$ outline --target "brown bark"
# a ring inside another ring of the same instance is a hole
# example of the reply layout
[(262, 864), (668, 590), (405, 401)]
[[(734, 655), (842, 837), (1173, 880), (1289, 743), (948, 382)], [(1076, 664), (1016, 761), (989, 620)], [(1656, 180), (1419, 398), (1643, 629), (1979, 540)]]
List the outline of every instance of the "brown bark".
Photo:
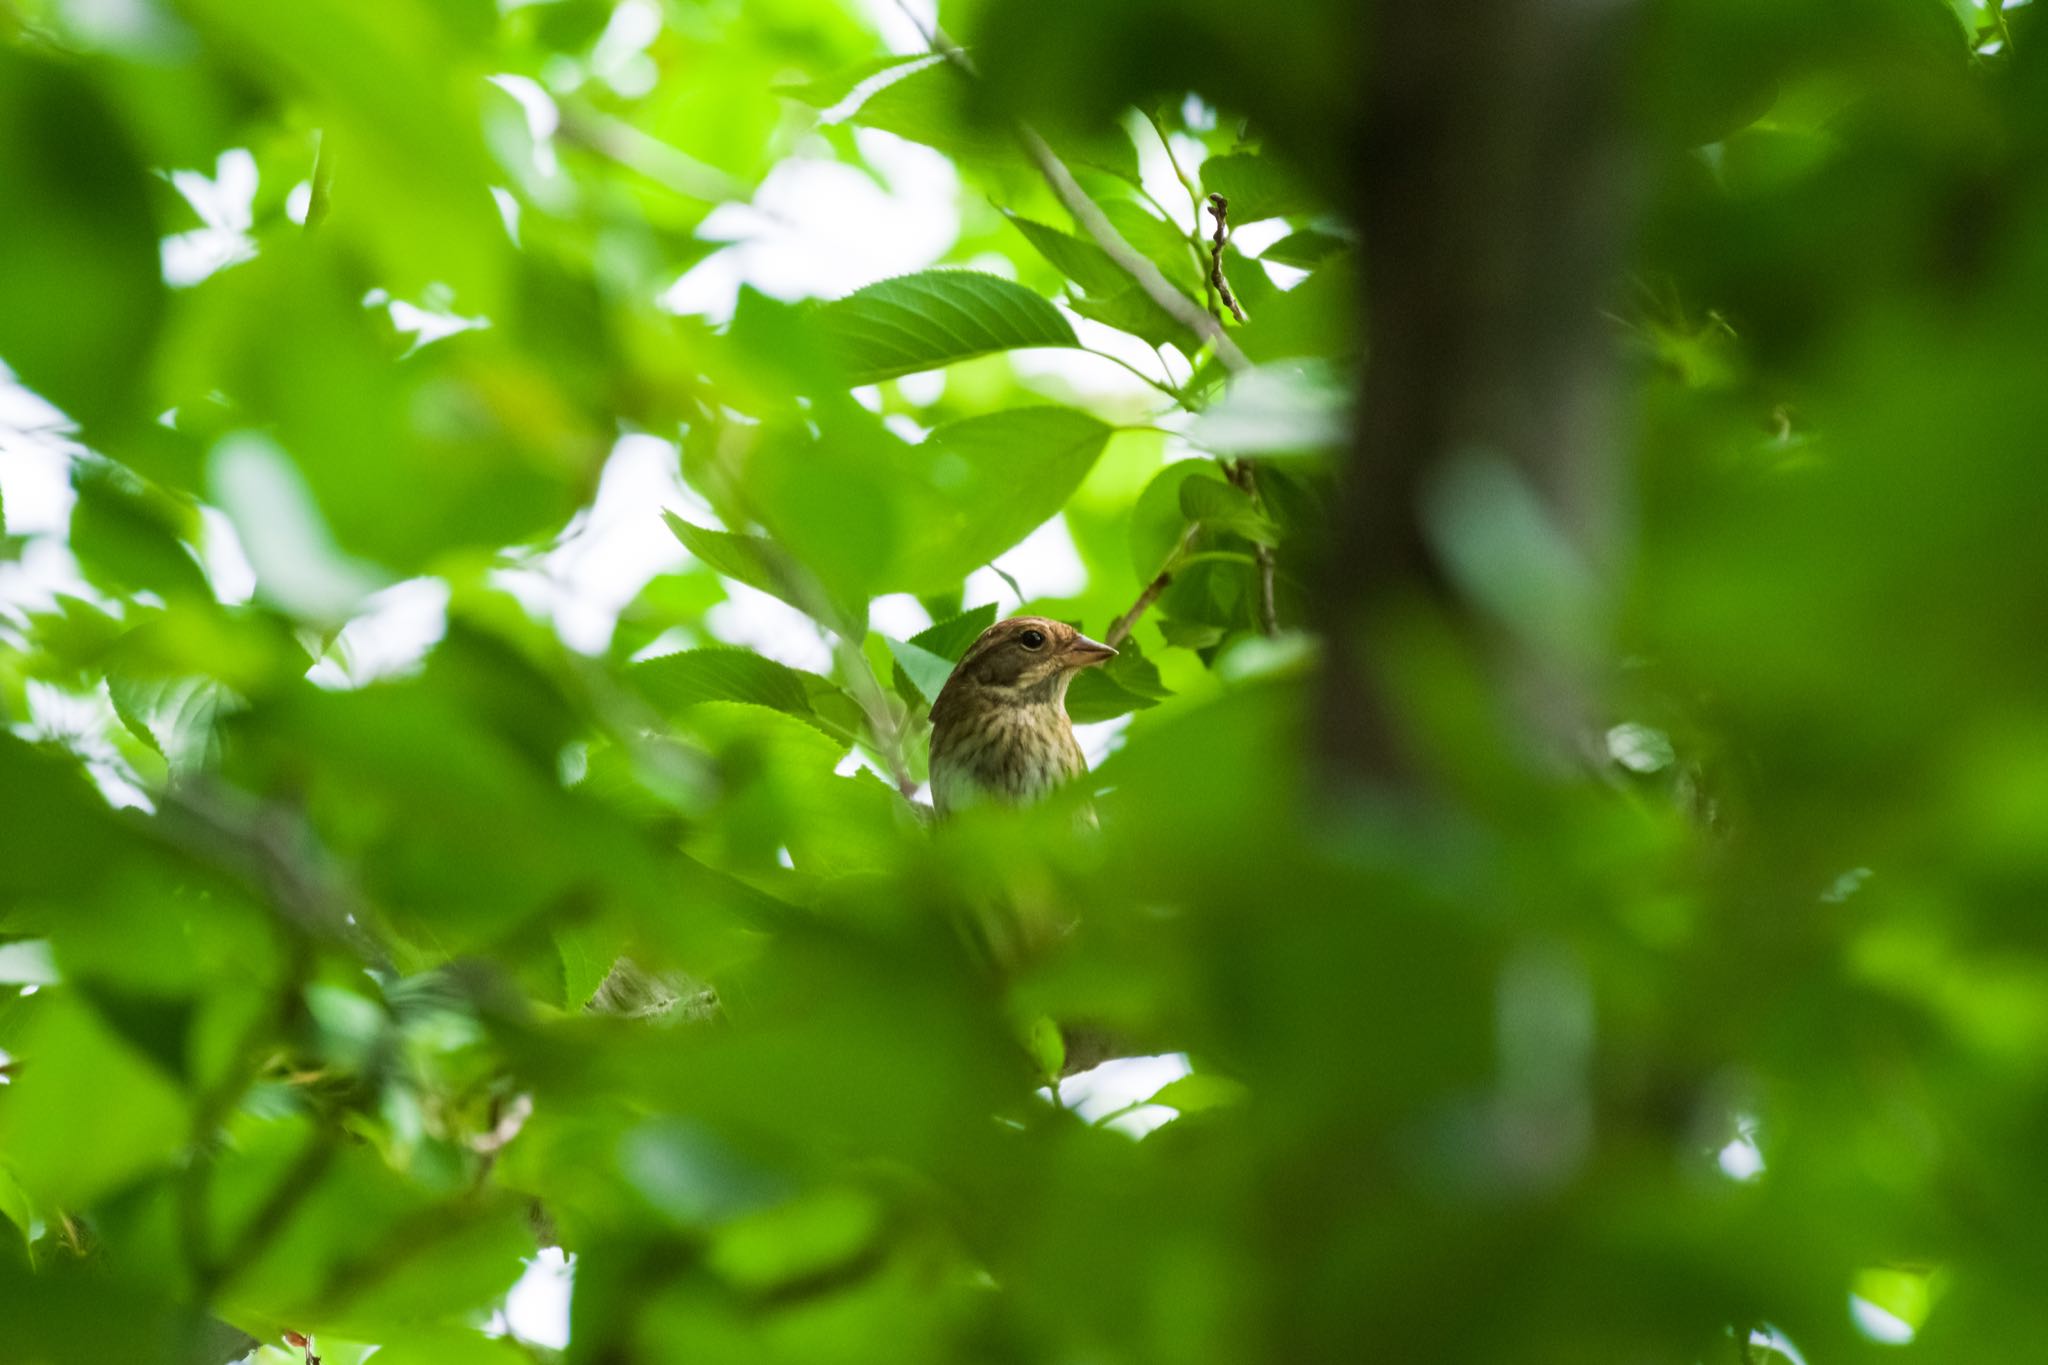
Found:
[(1320, 599), (1333, 650), (1320, 701), (1319, 754), (1339, 783), (1416, 776), (1394, 707), (1373, 667), (1374, 641), (1397, 613), (1419, 602), (1462, 612), (1425, 525), (1423, 505), (1447, 466), (1473, 454), (1505, 460), (1541, 499), (1556, 524), (1592, 565), (1610, 563), (1617, 518), (1611, 423), (1613, 366), (1600, 308), (1618, 271), (1630, 200), (1620, 133), (1619, 68), (1632, 7), (1623, 0), (1508, 0), (1482, 9), (1437, 0), (1398, 0), (1377, 6), (1352, 207), (1364, 235), (1366, 373)]

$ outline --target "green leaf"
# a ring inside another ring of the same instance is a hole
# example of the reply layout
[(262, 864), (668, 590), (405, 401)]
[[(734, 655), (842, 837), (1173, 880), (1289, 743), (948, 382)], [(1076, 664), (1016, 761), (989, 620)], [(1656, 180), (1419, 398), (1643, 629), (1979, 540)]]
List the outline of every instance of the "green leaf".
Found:
[(487, 1337), (479, 1329), (408, 1327), (386, 1340), (373, 1358), (389, 1365), (530, 1365), (533, 1358), (515, 1342), (506, 1337)]
[(1119, 293), (1104, 297), (1074, 298), (1069, 304), (1078, 315), (1128, 333), (1154, 346), (1174, 345), (1187, 355), (1199, 349), (1199, 342), (1192, 332), (1181, 324), (1140, 286), (1134, 284)]
[(681, 651), (631, 664), (627, 676), (648, 699), (668, 713), (703, 702), (716, 700), (746, 702), (800, 715), (810, 714), (811, 708), (805, 676), (796, 670), (744, 649), (716, 647)]
[(142, 396), (137, 380), (144, 375), (165, 302), (158, 231), (150, 209), (147, 171), (97, 90), (73, 70), (0, 45), (0, 209), (0, 357), (24, 383), (88, 426), (139, 415)]
[(1265, 157), (1248, 153), (1234, 153), (1207, 159), (1200, 168), (1200, 180), (1206, 192), (1224, 195), (1228, 203), (1228, 220), (1233, 227), (1270, 218), (1312, 211), (1317, 205), (1288, 173)]
[(954, 669), (954, 661), (911, 642), (899, 641), (884, 635), (884, 639), (898, 669), (909, 678), (926, 707), (933, 704)]
[(955, 663), (964, 656), (967, 649), (997, 618), (998, 604), (991, 602), (964, 611), (952, 617), (937, 622), (910, 638), (911, 643)]
[(663, 518), (688, 551), (703, 564), (720, 574), (774, 596), (808, 614), (847, 638), (857, 641), (865, 636), (865, 613), (844, 602), (832, 602), (821, 589), (812, 589), (781, 547), (766, 538), (699, 527), (673, 513), (664, 511)]
[(139, 739), (166, 760), (174, 773), (186, 773), (205, 766), (220, 756), (217, 723), (237, 705), (226, 689), (212, 679), (154, 677), (117, 667), (107, 672), (108, 695), (120, 720)]
[(1181, 489), (1184, 483), (1197, 479), (1221, 483), (1221, 476), (1213, 462), (1201, 459), (1184, 459), (1168, 465), (1155, 474), (1138, 498), (1130, 514), (1130, 544), (1132, 569), (1139, 582), (1149, 582), (1179, 549), (1187, 531), (1188, 516), (1182, 509)]
[(967, 270), (932, 270), (871, 284), (844, 298), (821, 305), (812, 314), (829, 347), (854, 384), (872, 383), (1004, 350), (1033, 347), (1076, 347), (1080, 344), (1070, 325), (1045, 298), (997, 276)]
[(34, 1219), (34, 1207), (28, 1193), (4, 1166), (0, 1166), (0, 1216), (13, 1224), (26, 1246)]
[(0, 944), (0, 985), (51, 985), (63, 980), (52, 955), (50, 942), (42, 939), (27, 939)]
[(1222, 626), (1161, 616), (1157, 623), (1161, 635), (1169, 645), (1198, 651), (1218, 645), (1226, 636), (1227, 630)]
[(773, 88), (776, 93), (821, 110), (829, 109), (849, 97), (862, 85), (885, 73), (933, 63), (943, 59), (928, 54), (908, 56), (891, 54), (853, 64), (813, 80), (778, 82)]
[(1232, 378), (1223, 396), (1199, 414), (1186, 433), (1190, 444), (1220, 456), (1313, 456), (1325, 453), (1345, 439), (1350, 397), (1344, 382), (1329, 366), (1305, 361), (1265, 364)]
[(1027, 1046), (1042, 1076), (1055, 1086), (1064, 1069), (1067, 1052), (1064, 1038), (1055, 1020), (1046, 1015), (1038, 1015), (1032, 1019), (1027, 1040)]
[(1119, 654), (1106, 663), (1083, 671), (1072, 682), (1066, 701), (1070, 719), (1077, 724), (1095, 723), (1154, 706), (1173, 695), (1161, 679), (1156, 667), (1145, 657), (1135, 638), (1128, 638), (1118, 646)]
[(1190, 240), (1181, 226), (1163, 219), (1138, 202), (1130, 200), (1110, 200), (1100, 205), (1105, 217), (1130, 246), (1158, 266), (1169, 283), (1192, 297), (1199, 293), (1206, 268), (1207, 257), (1205, 249), (1198, 265)]
[(975, 115), (972, 90), (966, 77), (950, 62), (938, 61), (917, 69), (873, 93), (850, 117), (850, 122), (885, 131), (936, 149), (958, 160), (999, 165), (1013, 161), (1018, 153), (1013, 139), (1000, 129), (987, 125)]
[(1120, 293), (1134, 285), (1134, 278), (1093, 242), (1004, 209), (1004, 216), (1046, 260), (1091, 295), (1108, 296)]
[(1147, 1102), (1172, 1107), (1184, 1113), (1241, 1105), (1249, 1093), (1241, 1082), (1213, 1073), (1195, 1072), (1168, 1083), (1153, 1094)]
[[(988, 603), (940, 621), (911, 637), (907, 643), (923, 652), (946, 661), (948, 670), (961, 659), (972, 644), (996, 619), (998, 608), (996, 603)], [(897, 694), (913, 707), (930, 705), (936, 700), (937, 690), (927, 691), (915, 681), (899, 661), (892, 666), (892, 683)], [(943, 686), (944, 678), (939, 678), (937, 686)]]
[(1353, 243), (1346, 237), (1314, 229), (1305, 229), (1292, 233), (1267, 247), (1256, 259), (1304, 270), (1313, 270), (1330, 259), (1351, 249)]
[(998, 412), (947, 424), (933, 430), (922, 443), (901, 450), (903, 500), (902, 531), (888, 587), (923, 593), (949, 587), (1015, 545), (1059, 512), (1096, 462), (1114, 428), (1085, 412), (1065, 407), (1042, 406)]
[(80, 999), (58, 998), (46, 1005), (18, 1052), (35, 1060), (8, 1089), (6, 1107), (0, 1111), (0, 1146), (23, 1186), (40, 1202), (65, 1207), (83, 1207), (99, 1195), (168, 1160), (185, 1144), (187, 1100), (161, 1069), (139, 1055)]
[(197, 561), (178, 535), (192, 525), (188, 511), (161, 492), (147, 486), (117, 466), (80, 462), (74, 479), (78, 495), (72, 514), (70, 544), (93, 579), (121, 591), (150, 590), (166, 597), (190, 596), (211, 599), (211, 590)]

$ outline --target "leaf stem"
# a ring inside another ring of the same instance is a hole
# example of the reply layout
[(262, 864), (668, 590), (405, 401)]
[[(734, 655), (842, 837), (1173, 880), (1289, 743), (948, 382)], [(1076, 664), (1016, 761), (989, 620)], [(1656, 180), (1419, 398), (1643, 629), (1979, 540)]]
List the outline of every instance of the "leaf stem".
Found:
[[(1174, 151), (1167, 131), (1154, 112), (1148, 109), (1144, 116), (1160, 142), (1175, 175), (1188, 194), (1192, 212), (1192, 225), (1186, 235), (1199, 267), (1207, 262), (1201, 225), (1202, 197), (1199, 187), (1181, 165)], [(1216, 316), (1217, 302), (1214, 285), (1205, 279), (1206, 306), (1212, 316)]]
[(1176, 404), (1184, 408), (1188, 406), (1187, 400), (1180, 390), (1152, 377), (1128, 362), (1110, 352), (1083, 345), (1082, 350), (1110, 361), (1120, 366), (1153, 388), (1172, 399)]
[(906, 799), (914, 798), (918, 785), (910, 773), (904, 749), (905, 725), (894, 714), (887, 697), (864, 652), (844, 637), (835, 635), (835, 646), (856, 702), (867, 717), (879, 756), (887, 767), (891, 779)]

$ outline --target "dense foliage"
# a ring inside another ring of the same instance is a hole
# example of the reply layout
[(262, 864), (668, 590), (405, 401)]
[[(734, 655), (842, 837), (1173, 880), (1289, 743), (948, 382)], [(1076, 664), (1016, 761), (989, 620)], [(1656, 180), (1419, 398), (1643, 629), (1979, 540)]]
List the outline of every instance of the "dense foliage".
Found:
[[(942, 16), (960, 41), (836, 0), (0, 0), (0, 489), (0, 1362), (277, 1361), (1142, 1361), (1871, 1359), (2033, 1360), (2047, 1332), (2048, 894), (2048, 464), (2048, 33), (1997, 0), (1697, 0), (1480, 9), (1414, 3), (978, 0)], [(1022, 604), (1123, 644), (1070, 698), (1103, 763), (1057, 801), (933, 824), (920, 803), (930, 700), (975, 632)], [(931, 266), (815, 298), (746, 264), (808, 193), (909, 195), (921, 172), (941, 186)], [(505, 1296), (544, 1246), (574, 1257), (567, 1346), (503, 1334)], [(1187, 1057), (1133, 1115), (1056, 1102), (1103, 1052)], [(594, 610), (572, 569), (621, 518), (677, 542)], [(1081, 567), (1047, 594), (982, 570), (1007, 558), (1055, 518)], [(673, 483), (600, 522), (592, 500), (650, 449)], [(391, 603), (427, 604), (420, 648), (391, 647)], [(66, 470), (53, 522), (23, 501), (49, 460)], [(1531, 37), (1568, 11), (1593, 38), (1552, 46)], [(1481, 128), (1502, 157), (1435, 156)]]

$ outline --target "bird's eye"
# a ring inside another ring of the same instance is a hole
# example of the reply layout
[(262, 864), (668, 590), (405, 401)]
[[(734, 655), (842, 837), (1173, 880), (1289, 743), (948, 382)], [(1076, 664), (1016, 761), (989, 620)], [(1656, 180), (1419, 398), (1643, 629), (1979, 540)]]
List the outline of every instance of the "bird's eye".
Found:
[(1036, 650), (1042, 647), (1045, 643), (1046, 637), (1042, 632), (1035, 629), (1028, 629), (1020, 633), (1018, 639), (1027, 649)]

